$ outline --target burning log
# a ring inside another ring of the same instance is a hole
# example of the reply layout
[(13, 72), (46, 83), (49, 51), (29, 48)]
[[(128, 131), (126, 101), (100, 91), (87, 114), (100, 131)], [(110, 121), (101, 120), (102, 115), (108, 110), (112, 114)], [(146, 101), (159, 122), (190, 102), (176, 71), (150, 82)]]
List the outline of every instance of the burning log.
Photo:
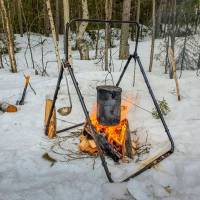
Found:
[[(132, 145), (129, 126), (127, 120), (123, 120), (119, 125), (113, 126), (107, 126), (96, 124), (93, 126), (97, 129), (98, 134), (97, 138), (101, 148), (104, 152), (104, 153), (110, 157), (116, 162), (120, 159), (124, 158), (126, 156), (132, 159), (133, 157)], [(84, 127), (83, 132), (80, 138), (80, 144), (79, 146), (80, 150), (86, 153), (92, 154), (97, 153), (97, 151), (96, 146), (92, 145), (91, 141), (93, 141), (89, 133), (90, 130), (87, 123), (86, 123)]]
[[(107, 140), (106, 134), (103, 132), (98, 132), (98, 133), (97, 137), (98, 143), (103, 152), (110, 157), (116, 162), (118, 162), (120, 158), (120, 154), (118, 152)], [(88, 124), (85, 124), (85, 126), (83, 130), (83, 134), (81, 135), (80, 140), (81, 142), (79, 146), (80, 150), (81, 150), (87, 153), (92, 154), (97, 153), (97, 149), (95, 144), (95, 146), (93, 145), (92, 147), (92, 141), (94, 142), (91, 137), (90, 134), (90, 129)], [(84, 137), (84, 140), (81, 141), (82, 137)]]
[[(100, 146), (103, 152), (117, 162), (120, 158), (124, 158), (124, 156), (131, 158), (133, 158), (132, 146), (129, 126), (126, 117), (123, 113), (127, 113), (128, 106), (124, 105), (121, 105), (121, 92), (122, 92), (121, 88), (114, 86), (98, 86), (97, 89), (97, 111), (96, 111), (90, 115), (91, 122), (95, 129), (98, 134), (97, 137)], [(83, 130), (83, 135), (87, 141), (82, 140), (80, 144), (80, 150), (88, 153), (92, 153), (97, 148), (91, 148), (89, 142), (92, 138), (90, 136), (90, 126), (86, 123)]]

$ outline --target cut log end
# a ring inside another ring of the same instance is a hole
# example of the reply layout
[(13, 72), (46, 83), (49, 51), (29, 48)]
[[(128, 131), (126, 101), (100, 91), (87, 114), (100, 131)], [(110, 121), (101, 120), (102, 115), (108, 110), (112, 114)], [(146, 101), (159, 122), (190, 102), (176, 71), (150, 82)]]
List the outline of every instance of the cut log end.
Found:
[(17, 112), (17, 107), (13, 105), (9, 105), (6, 110), (6, 112)]
[(17, 112), (17, 107), (14, 105), (9, 104), (5, 102), (1, 103), (0, 104), (0, 110), (4, 112), (8, 112), (11, 113)]

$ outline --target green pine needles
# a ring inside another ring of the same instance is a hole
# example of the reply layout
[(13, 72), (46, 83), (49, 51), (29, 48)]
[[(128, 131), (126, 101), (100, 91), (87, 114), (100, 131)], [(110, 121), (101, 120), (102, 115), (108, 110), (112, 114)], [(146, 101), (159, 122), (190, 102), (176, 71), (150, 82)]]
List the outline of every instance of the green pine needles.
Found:
[[(165, 116), (170, 112), (170, 109), (168, 104), (166, 100), (163, 98), (163, 99), (158, 101), (159, 106), (162, 114)], [(152, 111), (152, 115), (155, 119), (159, 119), (159, 115), (156, 109), (154, 107)]]

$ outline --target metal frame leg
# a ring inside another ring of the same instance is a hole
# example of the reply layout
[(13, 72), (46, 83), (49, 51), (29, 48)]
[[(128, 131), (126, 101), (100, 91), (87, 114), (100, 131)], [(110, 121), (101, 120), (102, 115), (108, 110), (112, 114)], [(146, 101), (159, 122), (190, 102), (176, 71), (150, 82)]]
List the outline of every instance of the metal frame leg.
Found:
[[(131, 178), (133, 178), (137, 176), (150, 168), (156, 164), (160, 162), (164, 159), (170, 155), (174, 152), (174, 142), (167, 125), (165, 121), (159, 106), (154, 94), (147, 77), (142, 64), (138, 55), (135, 52), (135, 54), (131, 56), (138, 64), (148, 90), (153, 101), (155, 107), (158, 113), (160, 119), (162, 123), (169, 140), (171, 145), (171, 148), (166, 152), (157, 158), (155, 159), (147, 165), (145, 166), (140, 170), (134, 174), (124, 180), (124, 181), (128, 181)], [(128, 67), (126, 64), (123, 70), (117, 83), (117, 85), (118, 87)]]
[(92, 124), (91, 120), (90, 119), (89, 113), (87, 109), (86, 105), (84, 101), (84, 99), (79, 88), (78, 83), (74, 75), (73, 70), (70, 64), (66, 64), (65, 67), (67, 67), (72, 80), (78, 96), (82, 107), (86, 118), (86, 120), (89, 126), (90, 130), (90, 134), (94, 140), (96, 144), (99, 155), (107, 177), (110, 183), (114, 182), (111, 176), (111, 174), (108, 168), (107, 163), (105, 159), (104, 153), (100, 147), (98, 140), (98, 132), (97, 134), (96, 130)]

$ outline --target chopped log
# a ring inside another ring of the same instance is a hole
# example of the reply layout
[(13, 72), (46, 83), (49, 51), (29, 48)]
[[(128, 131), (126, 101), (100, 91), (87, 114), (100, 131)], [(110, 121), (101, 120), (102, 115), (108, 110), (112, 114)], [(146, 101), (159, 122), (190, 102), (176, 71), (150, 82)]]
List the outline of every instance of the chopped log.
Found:
[(87, 136), (81, 135), (80, 138), (80, 142), (79, 147), (80, 151), (90, 154), (96, 154), (97, 152), (96, 144), (95, 144), (94, 140), (88, 139)]
[(126, 138), (125, 144), (126, 152), (126, 156), (132, 159), (133, 159), (134, 155), (134, 152), (132, 150), (132, 144), (130, 130), (128, 122), (127, 121), (127, 125)]
[(172, 66), (173, 70), (173, 77), (175, 81), (176, 87), (176, 92), (178, 99), (179, 102), (181, 100), (180, 93), (179, 84), (176, 73), (176, 65), (175, 61), (174, 54), (171, 48), (168, 48), (168, 53), (169, 61)]
[(12, 105), (6, 102), (0, 102), (0, 110), (4, 112), (17, 112), (17, 107), (14, 105)]
[[(48, 129), (48, 138), (51, 139), (55, 137), (56, 135), (56, 113), (55, 108), (54, 108), (52, 116), (50, 122)], [(45, 111), (45, 127), (46, 127), (48, 119), (50, 112), (51, 107), (53, 102), (51, 99), (47, 98), (46, 100)]]

